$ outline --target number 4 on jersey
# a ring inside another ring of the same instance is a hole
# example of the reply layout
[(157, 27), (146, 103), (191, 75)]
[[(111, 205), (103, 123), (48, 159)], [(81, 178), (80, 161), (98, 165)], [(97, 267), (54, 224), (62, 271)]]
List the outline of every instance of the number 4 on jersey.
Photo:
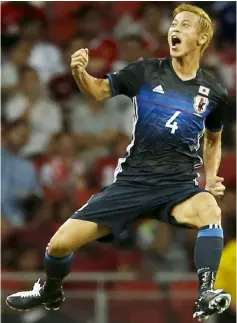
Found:
[(172, 129), (171, 132), (173, 135), (178, 128), (178, 123), (176, 122), (177, 121), (173, 122), (178, 116), (181, 112), (180, 111), (176, 111), (172, 117), (166, 122), (165, 126)]

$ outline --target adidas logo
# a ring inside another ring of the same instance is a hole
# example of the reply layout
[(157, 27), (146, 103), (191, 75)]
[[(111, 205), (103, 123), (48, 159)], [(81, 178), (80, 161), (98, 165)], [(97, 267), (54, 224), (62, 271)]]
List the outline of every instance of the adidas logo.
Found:
[(153, 89), (153, 92), (158, 92), (156, 93), (164, 94), (164, 91), (161, 85), (158, 86)]

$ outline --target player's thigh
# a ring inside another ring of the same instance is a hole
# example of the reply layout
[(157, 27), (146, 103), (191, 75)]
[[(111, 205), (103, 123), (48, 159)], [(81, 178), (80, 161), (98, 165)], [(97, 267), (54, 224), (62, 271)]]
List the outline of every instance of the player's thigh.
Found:
[(111, 237), (115, 238), (119, 236), (127, 226), (136, 220), (142, 212), (147, 203), (147, 200), (149, 196), (149, 189), (135, 186), (128, 183), (124, 184), (120, 183), (114, 183), (98, 194), (97, 194), (90, 199), (87, 204), (75, 213), (72, 218), (89, 221), (105, 225), (111, 229)]
[(76, 219), (72, 219), (70, 218), (61, 226), (52, 238), (48, 246), (48, 253), (55, 256), (63, 256), (68, 254), (80, 247), (90, 242), (98, 239), (110, 233), (110, 229), (104, 225), (99, 224), (89, 221), (82, 220)]
[(103, 237), (112, 232), (111, 236), (116, 237), (125, 229), (128, 224), (135, 220), (138, 215), (141, 211), (144, 203), (145, 203), (144, 196), (147, 191), (130, 185), (112, 184), (105, 190), (91, 197), (91, 198), (82, 208), (75, 212), (72, 216), (58, 231), (50, 241), (48, 252), (53, 255), (59, 254), (62, 256), (69, 253), (74, 250), (87, 243)]
[(221, 224), (221, 212), (219, 207), (213, 195), (207, 192), (201, 192), (189, 198), (175, 206), (171, 212), (172, 216), (174, 216), (177, 222), (180, 223), (185, 224), (199, 228), (206, 225), (213, 224)]

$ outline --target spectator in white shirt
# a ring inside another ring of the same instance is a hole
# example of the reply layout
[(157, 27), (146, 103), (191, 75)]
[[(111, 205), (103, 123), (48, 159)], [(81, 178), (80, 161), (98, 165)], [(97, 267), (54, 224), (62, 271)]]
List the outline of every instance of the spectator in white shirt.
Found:
[(29, 41), (32, 45), (32, 49), (29, 57), (28, 64), (29, 65), (37, 70), (39, 74), (42, 84), (47, 84), (54, 75), (59, 74), (64, 72), (64, 65), (61, 52), (55, 45), (45, 40), (44, 34), (45, 30), (42, 22), (33, 18), (32, 19), (24, 20), (20, 26), (22, 39)]
[(24, 147), (22, 153), (25, 155), (34, 155), (42, 153), (46, 147), (52, 134), (60, 131), (62, 127), (60, 107), (42, 95), (38, 73), (33, 69), (29, 67), (25, 67), (20, 74), (20, 86), (19, 84), (20, 91), (8, 101), (5, 107), (5, 111), (7, 120), (11, 121), (22, 118), (28, 121), (30, 126), (31, 131), (29, 143)]

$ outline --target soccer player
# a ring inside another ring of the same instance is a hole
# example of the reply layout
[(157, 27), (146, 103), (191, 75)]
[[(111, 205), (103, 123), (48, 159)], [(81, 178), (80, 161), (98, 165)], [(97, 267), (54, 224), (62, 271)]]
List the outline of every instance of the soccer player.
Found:
[[(128, 66), (116, 73), (109, 74), (103, 79), (95, 79), (86, 72), (88, 61), (88, 49), (81, 49), (72, 55), (71, 60), (72, 73), (81, 91), (86, 95), (100, 101), (122, 94), (132, 98), (134, 105), (133, 139), (127, 150), (126, 156), (120, 159), (114, 176), (114, 183), (94, 196), (69, 219), (63, 224), (50, 241), (45, 254), (45, 263), (46, 281), (42, 287), (37, 281), (32, 291), (20, 292), (7, 297), (7, 303), (11, 308), (19, 310), (29, 310), (42, 304), (46, 309), (58, 309), (64, 300), (62, 282), (69, 273), (73, 257), (73, 251), (91, 241), (103, 238), (109, 239), (118, 236), (131, 222), (144, 217), (154, 218), (180, 227), (199, 228), (194, 257), (200, 285), (193, 316), (199, 320), (203, 320), (216, 313), (221, 313), (230, 306), (231, 296), (222, 289), (214, 290), (214, 285), (223, 247), (223, 231), (221, 225), (221, 211), (217, 204), (215, 197), (223, 196), (224, 192), (223, 178), (217, 176), (221, 155), (221, 136), (223, 124), (223, 117), (226, 107), (227, 94), (217, 81), (199, 66), (201, 57), (213, 37), (212, 23), (208, 15), (200, 8), (186, 4), (182, 4), (174, 10), (172, 23), (169, 30), (168, 37), (171, 58), (141, 60)], [(202, 160), (198, 155), (200, 140), (204, 134), (204, 161), (206, 180), (206, 189), (201, 189), (198, 185), (196, 171), (202, 164)]]

